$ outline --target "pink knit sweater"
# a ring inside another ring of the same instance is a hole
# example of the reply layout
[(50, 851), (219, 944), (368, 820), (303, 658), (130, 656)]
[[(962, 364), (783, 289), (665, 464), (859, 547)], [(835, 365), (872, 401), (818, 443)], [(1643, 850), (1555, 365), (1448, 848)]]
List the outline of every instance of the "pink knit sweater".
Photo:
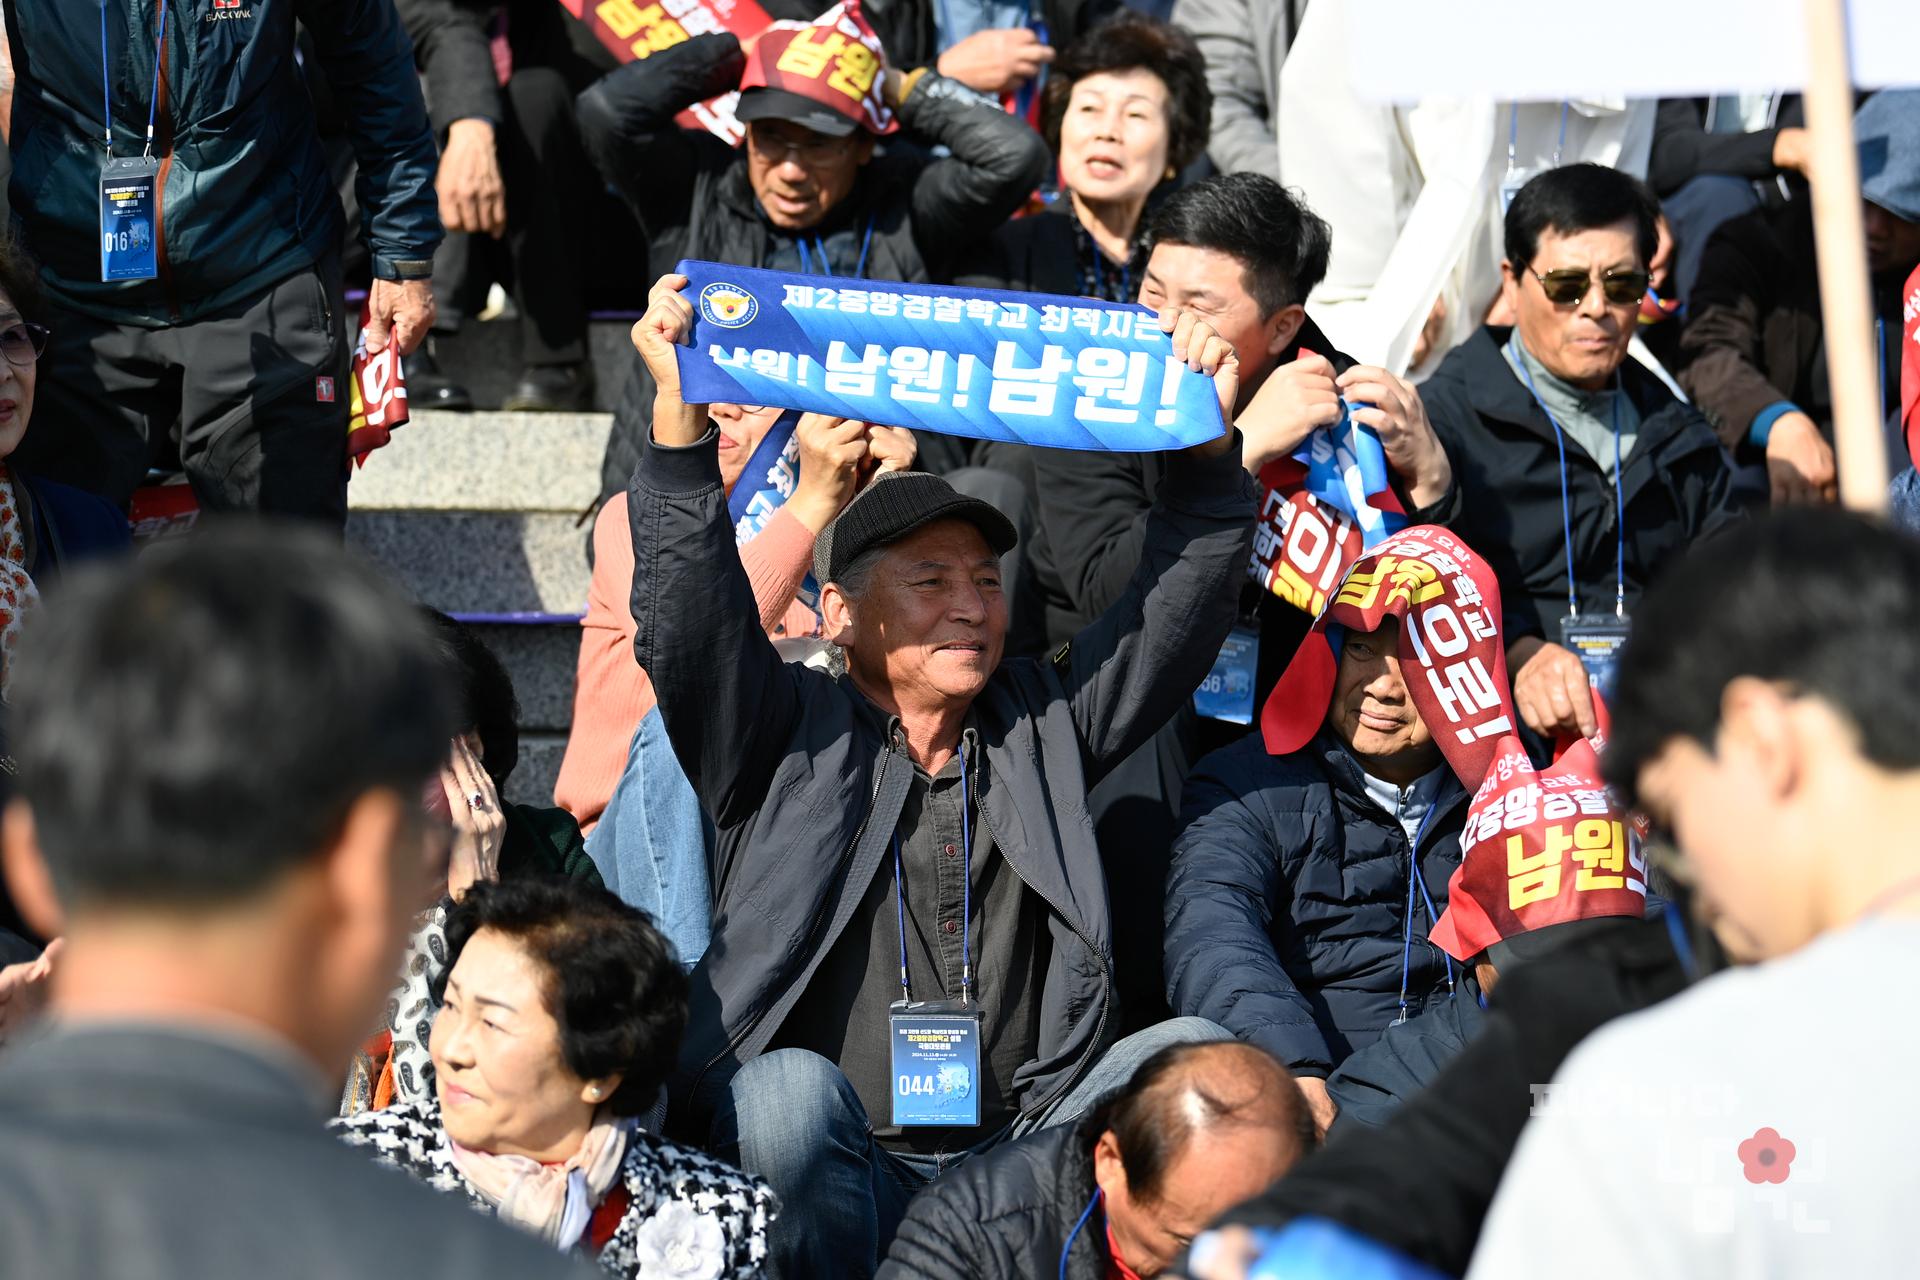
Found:
[[(635, 624), (630, 609), (634, 564), (625, 492), (611, 496), (597, 517), (593, 537), (595, 558), (578, 660), (571, 731), (555, 787), (555, 803), (577, 818), (584, 832), (596, 824), (625, 768), (631, 740), (641, 718), (657, 704), (651, 682), (634, 657)], [(817, 635), (817, 618), (795, 596), (810, 567), (815, 535), (788, 512), (781, 509), (740, 551), (764, 628), (775, 638)]]

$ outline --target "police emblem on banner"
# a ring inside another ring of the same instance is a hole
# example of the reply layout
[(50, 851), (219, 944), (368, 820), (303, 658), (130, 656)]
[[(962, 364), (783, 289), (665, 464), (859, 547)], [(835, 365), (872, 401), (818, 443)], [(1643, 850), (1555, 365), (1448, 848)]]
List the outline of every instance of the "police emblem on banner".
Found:
[(717, 281), (700, 290), (699, 309), (702, 318), (720, 327), (729, 329), (742, 327), (754, 321), (759, 309), (757, 300), (743, 288), (726, 282)]

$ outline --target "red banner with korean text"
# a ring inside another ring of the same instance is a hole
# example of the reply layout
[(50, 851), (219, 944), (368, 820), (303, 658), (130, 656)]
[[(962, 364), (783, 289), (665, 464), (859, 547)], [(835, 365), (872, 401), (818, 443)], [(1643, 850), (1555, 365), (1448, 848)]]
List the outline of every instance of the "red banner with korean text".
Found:
[(1494, 942), (1535, 929), (1599, 916), (1643, 916), (1648, 891), (1645, 858), (1620, 808), (1600, 781), (1597, 753), (1604, 746), (1604, 732), (1575, 742), (1546, 770), (1536, 770), (1517, 737), (1503, 738), (1487, 775), (1472, 800), (1460, 838), (1462, 861), (1449, 882), (1448, 907), (1429, 935), (1433, 943), (1464, 963)]
[(351, 363), (349, 381), (348, 453), (357, 465), (364, 465), (367, 454), (391, 442), (391, 431), (409, 420), (404, 370), (396, 348), (391, 342), (378, 353), (368, 354), (365, 334), (370, 317), (370, 305), (363, 300), (359, 334)]
[(763, 38), (762, 56), (750, 59), (741, 80), (741, 90), (763, 87), (783, 90), (826, 104), (843, 114), (855, 116), (868, 131), (881, 136), (898, 130), (898, 121), (884, 99), (884, 51), (879, 38), (860, 12), (858, 0), (842, 0), (808, 23), (775, 22)]
[(1500, 624), (1501, 612), (1498, 584), (1492, 569), (1462, 541), (1438, 526), (1419, 525), (1392, 535), (1356, 562), (1335, 591), (1263, 707), (1260, 726), (1269, 752), (1280, 756), (1303, 748), (1322, 726), (1332, 695), (1339, 656), (1339, 627), (1374, 632), (1390, 617), (1399, 619), (1398, 653), (1409, 695), (1448, 762), (1465, 787), (1476, 788), (1486, 776), (1499, 740), (1515, 731)]
[[(559, 0), (568, 13), (581, 22), (623, 63), (642, 60), (696, 35), (731, 32), (745, 44), (772, 24), (770, 16), (753, 0)], [(738, 92), (730, 92), (694, 105), (676, 117), (684, 127), (706, 129), (731, 145), (738, 145), (745, 131), (732, 113)]]
[[(1308, 615), (1317, 617), (1325, 608), (1328, 597), (1363, 552), (1362, 533), (1349, 515), (1299, 487), (1305, 469), (1288, 459), (1264, 467), (1259, 478), (1262, 500), (1256, 519), (1250, 571), (1255, 583)], [(1286, 480), (1294, 472), (1291, 485)]]

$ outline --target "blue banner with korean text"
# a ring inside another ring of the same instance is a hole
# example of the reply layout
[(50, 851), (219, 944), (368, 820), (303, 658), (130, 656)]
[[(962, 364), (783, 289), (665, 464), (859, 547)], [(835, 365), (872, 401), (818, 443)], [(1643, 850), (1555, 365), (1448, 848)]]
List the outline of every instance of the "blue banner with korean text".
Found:
[(1140, 452), (1182, 448), (1218, 438), (1226, 428), (1212, 381), (1176, 360), (1153, 312), (1144, 307), (1049, 295), (804, 275), (688, 260), (679, 264), (695, 314), (690, 344), (678, 350), (683, 395), (689, 403), (729, 402), (783, 407), (965, 437), (1073, 449)]

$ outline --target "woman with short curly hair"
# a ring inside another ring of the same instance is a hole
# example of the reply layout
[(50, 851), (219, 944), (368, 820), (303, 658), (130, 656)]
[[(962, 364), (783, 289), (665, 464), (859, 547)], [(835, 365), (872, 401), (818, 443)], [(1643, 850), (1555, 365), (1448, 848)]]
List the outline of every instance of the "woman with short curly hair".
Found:
[(1013, 221), (998, 230), (981, 259), (962, 277), (963, 284), (1100, 298), (1112, 302), (1136, 301), (1145, 254), (1146, 208), (1206, 149), (1212, 100), (1201, 54), (1191, 34), (1128, 9), (1094, 27), (1064, 49), (1050, 72), (1043, 99), (1042, 131), (1058, 162), (1062, 198), (1054, 210)]
[(362, 1112), (334, 1124), (341, 1138), (439, 1189), (465, 1194), (473, 1204), (564, 1249), (596, 1257), (603, 1271), (621, 1277), (698, 1276), (706, 1280), (748, 1280), (760, 1276), (777, 1201), (763, 1182), (641, 1129), (634, 1118), (652, 1109), (678, 1050), (687, 1017), (687, 981), (671, 948), (644, 913), (579, 880), (539, 877), (474, 883), (450, 910), (446, 927), (447, 962), (432, 986), (439, 1005), (430, 1037), (435, 1089), (425, 1099)]

